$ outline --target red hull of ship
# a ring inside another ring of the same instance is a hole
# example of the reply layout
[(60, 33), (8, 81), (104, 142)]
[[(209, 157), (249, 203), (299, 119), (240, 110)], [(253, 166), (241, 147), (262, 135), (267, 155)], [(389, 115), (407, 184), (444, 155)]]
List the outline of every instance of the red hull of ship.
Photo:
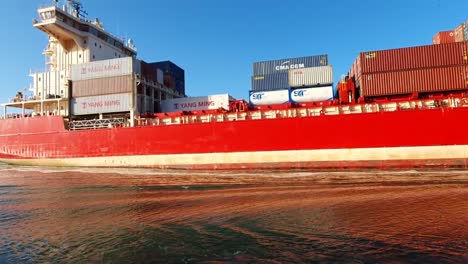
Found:
[(415, 110), (372, 113), (331, 115), (296, 118), (285, 118), (254, 120), (124, 128), (117, 128), (77, 131), (68, 131), (64, 127), (62, 118), (57, 116), (6, 120), (0, 121), (0, 160), (11, 164), (36, 165), (180, 168), (193, 169), (312, 168), (316, 169), (446, 167), (467, 167), (467, 161), (464, 146), (468, 144), (468, 125), (464, 120), (468, 113), (468, 108), (459, 107), (427, 110)]

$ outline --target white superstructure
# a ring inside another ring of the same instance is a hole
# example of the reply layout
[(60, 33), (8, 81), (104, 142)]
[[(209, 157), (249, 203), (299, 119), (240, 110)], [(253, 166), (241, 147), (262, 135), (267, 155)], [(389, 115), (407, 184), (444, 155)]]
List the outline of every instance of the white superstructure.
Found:
[[(79, 1), (67, 0), (60, 4), (56, 0), (52, 6), (38, 9), (38, 18), (33, 20), (33, 26), (42, 31), (48, 36), (48, 42), (43, 52), (45, 59), (45, 69), (31, 71), (32, 82), (29, 89), (30, 95), (26, 95), (24, 91), (20, 92), (8, 103), (4, 104), (3, 115), (7, 117), (7, 108), (13, 108), (22, 109), (23, 114), (42, 115), (58, 115), (69, 116), (72, 82), (72, 69), (74, 65), (82, 65), (92, 62), (132, 57), (136, 64), (137, 50), (131, 39), (125, 41), (105, 31), (102, 23), (97, 19), (91, 21), (85, 18), (85, 14)], [(138, 72), (133, 72), (134, 93), (132, 103), (131, 115), (144, 112), (152, 112), (161, 99), (183, 97), (184, 95), (165, 87), (163, 83), (152, 80), (148, 80)], [(164, 76), (158, 76), (161, 81)], [(158, 75), (163, 73), (158, 70)]]

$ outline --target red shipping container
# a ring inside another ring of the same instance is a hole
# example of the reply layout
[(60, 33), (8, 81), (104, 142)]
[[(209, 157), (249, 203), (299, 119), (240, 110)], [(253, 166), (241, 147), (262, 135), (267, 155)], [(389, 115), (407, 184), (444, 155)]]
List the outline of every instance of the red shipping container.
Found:
[(455, 66), (434, 68), (430, 68), (413, 70), (363, 74), (358, 80), (358, 85), (361, 89), (361, 96), (365, 97), (380, 96), (396, 95), (411, 94), (415, 92), (421, 93), (451, 91), (468, 89), (468, 66)]
[(462, 42), (458, 43), (452, 43), (441, 45), (431, 45), (387, 50), (364, 52), (360, 54), (356, 61), (356, 76), (358, 79), (360, 75), (366, 73), (371, 73), (404, 70), (435, 67), (459, 65), (468, 65), (468, 42)]
[(455, 35), (454, 31), (440, 31), (442, 32), (438, 32), (433, 38), (433, 44), (444, 44), (451, 43), (455, 42)]

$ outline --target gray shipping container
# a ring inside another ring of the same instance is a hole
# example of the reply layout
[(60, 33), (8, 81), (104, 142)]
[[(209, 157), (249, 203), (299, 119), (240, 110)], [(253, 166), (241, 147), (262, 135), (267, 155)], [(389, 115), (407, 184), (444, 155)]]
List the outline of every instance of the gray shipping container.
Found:
[(314, 56), (311, 56), (295, 58), (291, 58), (268, 61), (256, 62), (253, 65), (253, 74), (254, 76), (270, 74), (277, 73), (290, 70), (291, 69), (296, 69), (312, 67), (323, 66), (328, 66), (328, 55), (318, 55)]
[(72, 97), (84, 97), (101, 95), (112, 94), (125, 93), (129, 93), (133, 91), (134, 86), (132, 78), (132, 75), (127, 75), (125, 76), (119, 76), (87, 80), (77, 81), (72, 81)]
[(464, 30), (464, 40), (467, 41), (468, 41), (468, 20), (463, 23), (464, 25), (463, 32)]
[(107, 113), (127, 112), (131, 110), (132, 95), (129, 93), (121, 93), (123, 94), (118, 94), (95, 96), (75, 98), (72, 98), (71, 103), (71, 111), (72, 115), (85, 115)]
[(289, 72), (289, 83), (290, 87), (303, 87), (320, 86), (329, 85), (333, 83), (333, 71), (332, 66), (328, 65), (329, 66), (315, 67), (307, 68), (291, 70)]
[(287, 89), (289, 88), (288, 75), (288, 71), (279, 72), (279, 73), (263, 75), (255, 76), (252, 77), (252, 88), (251, 90), (255, 92), (260, 91), (271, 91), (276, 90)]

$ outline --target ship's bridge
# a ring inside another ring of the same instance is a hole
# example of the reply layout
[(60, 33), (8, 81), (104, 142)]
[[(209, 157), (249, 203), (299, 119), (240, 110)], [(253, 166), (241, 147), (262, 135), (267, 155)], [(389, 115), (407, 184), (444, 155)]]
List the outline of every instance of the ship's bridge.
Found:
[(86, 40), (88, 36), (92, 35), (98, 38), (123, 51), (128, 56), (135, 56), (137, 52), (133, 45), (126, 45), (123, 41), (103, 30), (102, 25), (97, 21), (93, 23), (80, 17), (79, 13), (75, 10), (65, 6), (62, 9), (55, 6), (44, 8), (38, 10), (39, 20), (35, 19), (33, 21), (33, 26), (58, 40), (63, 47), (67, 50), (71, 50), (75, 45), (83, 49), (86, 48)]

